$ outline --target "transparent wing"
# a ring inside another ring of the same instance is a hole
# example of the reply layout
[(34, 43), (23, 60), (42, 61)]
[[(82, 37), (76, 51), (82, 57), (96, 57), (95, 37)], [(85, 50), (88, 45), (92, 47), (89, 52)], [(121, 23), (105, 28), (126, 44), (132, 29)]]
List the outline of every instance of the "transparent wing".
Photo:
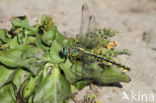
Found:
[(86, 35), (85, 35), (87, 43), (86, 41), (85, 46), (86, 47), (89, 49), (91, 49), (97, 46), (98, 44), (98, 34), (94, 31), (96, 31), (96, 20), (94, 15), (93, 15), (89, 17), (88, 30)]
[(88, 33), (92, 32), (96, 30), (96, 19), (94, 15), (93, 15), (91, 16), (90, 16), (89, 20), (88, 29)]
[(81, 34), (77, 35), (78, 42), (80, 45), (81, 46), (85, 48), (91, 49), (95, 47), (98, 43), (97, 36), (95, 33), (93, 33), (96, 29), (96, 20), (94, 15), (90, 16), (89, 13), (89, 11), (87, 3), (85, 3), (84, 5), (83, 3), (82, 9), (81, 20), (80, 33)]
[(82, 8), (81, 19), (80, 32), (80, 34), (78, 35), (85, 36), (86, 35), (88, 31), (89, 17), (89, 11), (87, 3), (86, 3), (84, 4), (83, 4)]

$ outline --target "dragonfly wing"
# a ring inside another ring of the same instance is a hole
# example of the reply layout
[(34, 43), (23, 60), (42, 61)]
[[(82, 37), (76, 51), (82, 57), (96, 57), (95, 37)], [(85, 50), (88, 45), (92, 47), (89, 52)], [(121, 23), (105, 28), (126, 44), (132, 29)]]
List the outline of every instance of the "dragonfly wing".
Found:
[(86, 46), (87, 44), (87, 48), (93, 48), (97, 46), (99, 42), (99, 35), (96, 31), (96, 19), (94, 15), (93, 15), (89, 17), (88, 29), (88, 33), (86, 34), (87, 42)]
[(89, 18), (88, 31), (89, 32), (94, 32), (96, 29), (96, 19), (94, 15), (90, 16)]
[(88, 31), (89, 17), (89, 11), (87, 3), (83, 4), (82, 8), (81, 21), (80, 30), (80, 34), (81, 36), (85, 36)]
[(89, 13), (89, 11), (87, 3), (85, 3), (84, 5), (83, 3), (82, 10), (81, 19), (80, 34), (76, 37), (78, 38), (78, 42), (80, 45), (81, 46), (86, 48), (91, 49), (97, 46), (98, 43), (97, 36), (95, 33), (92, 33), (95, 31), (96, 27), (96, 20), (94, 15), (90, 16)]

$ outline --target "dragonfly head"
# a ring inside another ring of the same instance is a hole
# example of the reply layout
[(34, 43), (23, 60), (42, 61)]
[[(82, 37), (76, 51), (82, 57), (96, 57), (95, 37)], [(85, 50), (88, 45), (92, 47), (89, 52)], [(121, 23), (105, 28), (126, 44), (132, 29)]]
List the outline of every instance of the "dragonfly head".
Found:
[(66, 46), (64, 46), (62, 51), (64, 55), (67, 55), (68, 54), (68, 50)]

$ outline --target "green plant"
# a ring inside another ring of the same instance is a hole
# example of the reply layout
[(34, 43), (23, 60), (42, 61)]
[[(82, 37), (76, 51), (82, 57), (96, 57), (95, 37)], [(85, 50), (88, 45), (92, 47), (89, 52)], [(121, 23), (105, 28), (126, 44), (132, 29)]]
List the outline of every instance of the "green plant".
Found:
[[(102, 67), (93, 62), (86, 64), (86, 68), (82, 67), (83, 62), (76, 60), (73, 62), (62, 53), (64, 46), (75, 46), (76, 40), (71, 38), (67, 38), (58, 31), (56, 26), (52, 18), (47, 16), (43, 16), (40, 23), (33, 26), (29, 26), (28, 20), (26, 16), (16, 17), (13, 22), (11, 30), (0, 29), (0, 101), (3, 103), (37, 103), (64, 103), (65, 101), (74, 91), (71, 92), (71, 85), (78, 89), (82, 89), (85, 86), (95, 81), (102, 84), (106, 83), (121, 82), (129, 82), (130, 78), (124, 73), (116, 67), (112, 65)], [(110, 45), (110, 41), (106, 39), (94, 48), (93, 52), (99, 56), (99, 51), (102, 52), (101, 56), (105, 56), (110, 59), (113, 60), (112, 58), (121, 53), (120, 52), (116, 52), (113, 47), (105, 48)], [(112, 35), (112, 31), (107, 29), (103, 32), (106, 33), (107, 31), (107, 35)], [(108, 56), (107, 54), (113, 54)], [(85, 51), (90, 51), (89, 49)]]

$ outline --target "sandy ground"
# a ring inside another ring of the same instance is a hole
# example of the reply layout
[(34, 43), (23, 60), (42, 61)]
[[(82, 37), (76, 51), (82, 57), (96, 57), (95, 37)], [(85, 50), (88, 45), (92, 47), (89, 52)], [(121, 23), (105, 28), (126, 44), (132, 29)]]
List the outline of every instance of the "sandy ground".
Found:
[[(107, 27), (111, 28), (120, 32), (121, 33), (112, 39), (117, 40), (118, 47), (119, 49), (126, 48), (133, 52), (133, 56), (121, 56), (118, 58), (120, 62), (127, 65), (131, 68), (131, 72), (126, 73), (133, 79), (130, 83), (121, 83), (122, 87), (123, 88), (104, 86), (105, 87), (93, 86), (98, 95), (97, 99), (102, 101), (102, 103), (156, 103), (156, 43), (156, 0), (87, 0), (43, 0), (0, 0), (0, 28), (5, 28), (9, 29), (11, 27), (11, 23), (12, 17), (16, 16), (27, 15), (32, 24), (34, 23), (37, 18), (43, 15), (48, 15), (53, 16), (59, 29), (62, 33), (66, 32), (66, 35), (70, 36), (74, 36), (74, 35), (79, 33), (80, 23), (81, 7), (83, 3), (87, 2), (89, 6), (91, 13), (95, 15), (99, 26), (102, 28)], [(89, 87), (86, 87), (78, 93), (77, 97), (78, 99), (90, 92)], [(122, 100), (122, 96), (127, 93), (129, 100)], [(144, 95), (147, 95), (142, 99), (140, 98)], [(154, 95), (154, 100), (150, 98)], [(135, 98), (132, 97), (135, 96)]]

